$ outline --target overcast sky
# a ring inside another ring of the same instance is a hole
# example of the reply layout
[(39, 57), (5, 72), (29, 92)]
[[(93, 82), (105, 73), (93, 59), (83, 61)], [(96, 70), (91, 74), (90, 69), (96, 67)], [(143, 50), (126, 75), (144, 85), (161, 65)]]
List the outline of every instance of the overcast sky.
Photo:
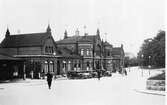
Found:
[[(160, 29), (165, 30), (165, 0), (0, 0), (0, 41), (2, 41), (5, 35), (6, 29), (8, 26), (11, 34), (23, 33), (44, 32), (49, 22), (52, 29), (53, 37), (57, 40), (62, 39), (64, 35), (64, 30), (67, 29), (69, 36), (74, 35), (76, 28), (78, 28), (81, 36), (85, 31), (90, 34), (95, 34), (98, 27), (100, 29), (101, 37), (102, 39), (106, 40), (115, 46), (120, 46), (121, 42), (124, 46), (125, 52), (130, 52), (136, 55), (144, 39), (157, 36), (155, 35)], [(86, 29), (84, 31), (84, 25), (86, 25)], [(106, 38), (104, 33), (107, 33)]]

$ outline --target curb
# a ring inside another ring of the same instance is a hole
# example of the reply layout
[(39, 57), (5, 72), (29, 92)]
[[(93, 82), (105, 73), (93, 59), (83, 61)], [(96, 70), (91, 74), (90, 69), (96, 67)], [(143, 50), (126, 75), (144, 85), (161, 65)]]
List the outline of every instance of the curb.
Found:
[(135, 92), (147, 94), (153, 95), (166, 96), (165, 93), (166, 92), (162, 93), (154, 92), (147, 90), (140, 90), (134, 89)]

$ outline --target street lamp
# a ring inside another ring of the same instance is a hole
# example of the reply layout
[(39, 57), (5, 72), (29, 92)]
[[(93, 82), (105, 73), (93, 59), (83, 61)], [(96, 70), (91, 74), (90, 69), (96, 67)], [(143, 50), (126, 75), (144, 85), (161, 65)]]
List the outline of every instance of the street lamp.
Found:
[[(143, 67), (143, 59), (144, 55), (142, 53), (141, 58), (142, 58), (141, 67)], [(142, 78), (143, 76), (143, 68), (141, 68), (142, 72)]]
[(148, 64), (149, 72), (149, 76), (150, 74), (151, 63), (150, 62), (151, 56), (149, 56), (149, 66)]

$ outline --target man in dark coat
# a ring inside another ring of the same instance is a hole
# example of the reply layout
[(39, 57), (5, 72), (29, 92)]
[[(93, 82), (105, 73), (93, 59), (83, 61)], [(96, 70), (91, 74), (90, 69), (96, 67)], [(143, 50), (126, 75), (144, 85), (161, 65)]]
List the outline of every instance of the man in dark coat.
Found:
[(125, 76), (127, 76), (127, 71), (125, 69)]
[(51, 89), (51, 85), (53, 76), (49, 71), (46, 75), (47, 75), (47, 81), (49, 89)]

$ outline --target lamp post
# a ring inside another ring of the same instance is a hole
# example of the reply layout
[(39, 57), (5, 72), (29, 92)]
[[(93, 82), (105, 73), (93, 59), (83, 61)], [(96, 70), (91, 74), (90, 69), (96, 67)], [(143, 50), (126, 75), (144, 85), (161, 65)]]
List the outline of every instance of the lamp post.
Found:
[[(148, 64), (149, 72), (149, 76), (150, 74), (151, 63), (150, 62), (151, 56), (149, 56), (149, 66)], [(152, 38), (148, 40), (149, 42), (149, 44), (152, 44), (150, 43), (154, 40)]]
[(149, 76), (150, 74), (151, 63), (150, 62), (151, 56), (149, 56), (149, 66), (148, 64), (149, 72)]
[[(143, 67), (143, 59), (144, 55), (142, 53), (141, 58), (142, 58), (141, 67)], [(143, 68), (141, 68), (142, 72), (141, 70), (142, 74), (142, 78), (143, 76)]]

